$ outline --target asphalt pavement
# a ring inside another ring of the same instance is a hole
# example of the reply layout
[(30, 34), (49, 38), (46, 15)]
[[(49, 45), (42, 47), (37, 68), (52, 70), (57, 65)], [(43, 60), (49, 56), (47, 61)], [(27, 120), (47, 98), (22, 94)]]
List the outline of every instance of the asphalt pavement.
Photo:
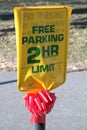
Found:
[[(54, 92), (56, 93), (57, 99), (54, 107), (52, 111), (47, 115), (46, 122), (46, 130), (87, 130), (87, 71), (81, 71), (77, 72), (67, 73), (67, 76), (65, 84), (58, 88), (53, 91)], [(0, 130), (35, 130), (35, 126), (31, 124), (30, 125), (29, 119), (31, 115), (29, 111), (24, 107), (23, 96), (24, 94), (18, 91), (17, 87), (16, 76), (17, 78), (16, 72), (0, 72)]]

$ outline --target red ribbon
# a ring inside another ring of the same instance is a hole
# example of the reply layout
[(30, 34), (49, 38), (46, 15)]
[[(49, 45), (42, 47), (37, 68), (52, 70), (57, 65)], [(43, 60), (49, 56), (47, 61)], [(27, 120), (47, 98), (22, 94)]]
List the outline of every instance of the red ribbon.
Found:
[(47, 90), (43, 90), (41, 91), (36, 94), (28, 94), (24, 96), (24, 100), (25, 106), (32, 114), (32, 116), (30, 120), (31, 123), (45, 123), (45, 118), (46, 114), (48, 114), (52, 109), (54, 105), (56, 98), (55, 94), (50, 92)]

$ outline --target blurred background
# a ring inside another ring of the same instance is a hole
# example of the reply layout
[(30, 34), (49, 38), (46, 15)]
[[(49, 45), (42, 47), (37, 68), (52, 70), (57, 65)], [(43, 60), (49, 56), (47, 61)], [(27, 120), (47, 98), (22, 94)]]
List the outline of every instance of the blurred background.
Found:
[(16, 6), (27, 6), (36, 5), (34, 6), (43, 5), (64, 5), (69, 6), (73, 8), (71, 19), (70, 30), (69, 44), (68, 55), (68, 64), (67, 69), (68, 73), (70, 71), (87, 70), (87, 0), (49, 0), (0, 0), (0, 71), (16, 71), (17, 69), (16, 50), (16, 41), (15, 34), (14, 21), (13, 8)]

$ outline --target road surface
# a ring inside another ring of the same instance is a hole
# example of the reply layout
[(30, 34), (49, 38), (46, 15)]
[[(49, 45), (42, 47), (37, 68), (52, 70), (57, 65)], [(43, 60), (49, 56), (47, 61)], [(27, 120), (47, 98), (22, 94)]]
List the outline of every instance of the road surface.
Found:
[[(57, 99), (54, 107), (52, 111), (47, 115), (46, 124), (46, 130), (87, 130), (87, 71), (78, 72), (68, 73), (67, 76), (65, 84), (58, 88), (53, 91), (56, 93)], [(23, 96), (24, 94), (18, 91), (17, 86), (16, 77), (16, 72), (0, 72), (0, 130), (35, 130), (34, 125), (30, 124), (29, 120), (31, 115), (28, 111), (24, 106), (23, 100)]]

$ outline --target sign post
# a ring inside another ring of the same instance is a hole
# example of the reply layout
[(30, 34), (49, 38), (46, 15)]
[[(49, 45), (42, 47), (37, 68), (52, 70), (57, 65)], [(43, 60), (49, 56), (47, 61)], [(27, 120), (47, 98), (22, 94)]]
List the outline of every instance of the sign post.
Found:
[[(20, 91), (25, 93), (28, 95), (24, 98), (25, 100), (25, 105), (28, 110), (33, 114), (32, 120), (34, 120), (32, 122), (36, 123), (36, 130), (45, 130), (45, 125), (42, 120), (41, 118), (50, 112), (53, 107), (56, 98), (54, 94), (50, 92), (49, 91), (58, 87), (64, 83), (66, 78), (67, 58), (68, 45), (69, 31), (70, 20), (71, 10), (73, 10), (69, 7), (63, 6), (39, 6), (35, 7), (15, 7), (14, 11), (15, 19), (16, 36), (17, 50), (18, 75), (18, 87)], [(39, 116), (39, 119), (37, 119), (37, 116)]]
[(39, 123), (37, 124), (35, 124), (35, 130), (45, 130), (45, 124)]

